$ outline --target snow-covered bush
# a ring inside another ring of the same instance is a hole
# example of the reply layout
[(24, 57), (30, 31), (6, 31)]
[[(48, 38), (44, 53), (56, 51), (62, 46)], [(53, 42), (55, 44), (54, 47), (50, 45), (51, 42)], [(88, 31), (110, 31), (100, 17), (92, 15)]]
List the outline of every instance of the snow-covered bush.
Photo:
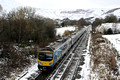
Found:
[(98, 26), (97, 26), (95, 30), (96, 30), (96, 32), (104, 34), (106, 34), (108, 30), (108, 29), (112, 28), (111, 29), (114, 34), (119, 33), (120, 33), (120, 23), (104, 23), (102, 24)]

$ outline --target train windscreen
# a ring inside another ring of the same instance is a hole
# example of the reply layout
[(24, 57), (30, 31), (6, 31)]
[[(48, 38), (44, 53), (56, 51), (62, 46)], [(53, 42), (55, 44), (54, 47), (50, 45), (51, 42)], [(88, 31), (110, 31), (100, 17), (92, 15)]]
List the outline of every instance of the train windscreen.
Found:
[(39, 60), (44, 61), (51, 61), (53, 58), (53, 53), (44, 52), (40, 52), (39, 55)]

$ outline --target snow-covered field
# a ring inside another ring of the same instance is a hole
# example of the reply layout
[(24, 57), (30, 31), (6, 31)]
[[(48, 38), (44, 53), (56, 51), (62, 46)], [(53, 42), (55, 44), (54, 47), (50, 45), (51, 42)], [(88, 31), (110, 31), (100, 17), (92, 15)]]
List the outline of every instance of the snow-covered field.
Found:
[(104, 35), (102, 36), (106, 38), (113, 44), (113, 48), (114, 46), (115, 48), (118, 52), (120, 56), (120, 34), (116, 34), (114, 35)]

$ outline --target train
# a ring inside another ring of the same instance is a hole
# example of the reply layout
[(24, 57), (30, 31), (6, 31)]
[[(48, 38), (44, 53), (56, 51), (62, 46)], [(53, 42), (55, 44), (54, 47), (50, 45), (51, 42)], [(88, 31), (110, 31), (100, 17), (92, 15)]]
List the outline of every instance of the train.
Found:
[(57, 40), (56, 42), (52, 43), (39, 51), (37, 56), (38, 64), (38, 69), (40, 70), (44, 70), (53, 69), (56, 64), (59, 63), (59, 62), (67, 52), (75, 43), (78, 39), (79, 41), (80, 35), (81, 37), (82, 33), (83, 35), (86, 30), (84, 27), (83, 29), (77, 32), (70, 34), (72, 35), (63, 39)]

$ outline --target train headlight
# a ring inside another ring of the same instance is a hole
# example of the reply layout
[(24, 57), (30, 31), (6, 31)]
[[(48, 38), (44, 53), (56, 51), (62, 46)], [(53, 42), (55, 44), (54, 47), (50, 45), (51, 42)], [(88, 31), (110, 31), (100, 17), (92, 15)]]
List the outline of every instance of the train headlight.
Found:
[(39, 65), (42, 65), (41, 61), (40, 63), (39, 61)]
[(49, 65), (52, 65), (54, 63), (50, 62)]

